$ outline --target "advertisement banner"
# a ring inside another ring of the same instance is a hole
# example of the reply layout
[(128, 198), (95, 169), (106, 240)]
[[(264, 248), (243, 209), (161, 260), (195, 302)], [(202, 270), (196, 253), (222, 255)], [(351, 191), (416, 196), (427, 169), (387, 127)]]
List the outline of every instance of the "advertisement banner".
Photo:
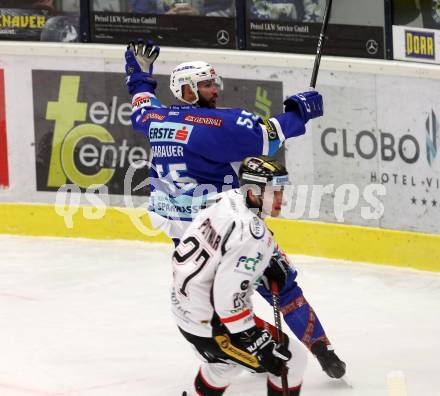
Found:
[(74, 0), (70, 7), (66, 4), (61, 7), (57, 7), (52, 1), (47, 2), (39, 1), (0, 1), (0, 39), (17, 40), (49, 41), (58, 42), (77, 42), (80, 34), (79, 27), (79, 0)]
[[(263, 22), (256, 20), (248, 20), (246, 34), (247, 49), (254, 50), (273, 51), (295, 53), (312, 54), (316, 53), (317, 44), (321, 28), (321, 24), (311, 23), (281, 23), (272, 20)], [(325, 55), (384, 59), (384, 31), (382, 27), (370, 27), (366, 26), (362, 27), (353, 25), (329, 25), (327, 33), (328, 40), (325, 47)]]
[(440, 30), (434, 30), (419, 28), (400, 26), (393, 26), (393, 57), (398, 60), (413, 61), (429, 63), (440, 63)]
[(91, 4), (90, 18), (91, 36), (93, 42), (126, 44), (130, 41), (140, 38), (153, 40), (156, 44), (171, 46), (200, 47), (233, 49), (237, 47), (235, 11), (235, 0), (213, 2), (196, 0), (176, 1), (140, 2), (124, 0), (112, 5), (105, 2), (94, 0)]
[(0, 187), (8, 187), (9, 183), (8, 166), (7, 141), (6, 130), (6, 115), (5, 98), (4, 71), (0, 68)]
[[(393, 137), (385, 138), (380, 147), (382, 160), (375, 177), (387, 186), (387, 195), (385, 201), (387, 211), (382, 222), (383, 227), (404, 229), (439, 234), (440, 230), (440, 157), (439, 153), (440, 133), (440, 103), (438, 99), (438, 93), (440, 89), (440, 81), (417, 78), (410, 79), (403, 77), (377, 77), (378, 93), (377, 112), (378, 122), (378, 129), (382, 134), (387, 133)], [(399, 102), (399, 106), (395, 106), (396, 98), (410, 98)], [(394, 151), (387, 148), (394, 145)]]
[[(344, 222), (349, 224), (377, 226), (387, 228), (440, 234), (440, 105), (434, 92), (440, 90), (440, 81), (382, 76), (366, 75), (340, 79), (340, 87), (331, 86), (332, 100), (327, 104), (325, 122), (319, 123), (313, 134), (314, 184), (327, 186), (322, 202), (321, 221), (340, 222), (333, 209), (335, 190), (338, 186), (345, 190), (341, 203), (347, 208), (352, 200), (353, 204), (344, 214)], [(381, 216), (374, 217), (373, 206), (383, 211)], [(400, 101), (396, 106), (396, 98), (418, 98)], [(373, 186), (379, 184), (385, 189), (381, 192)]]
[[(246, 48), (252, 50), (274, 51), (311, 54), (315, 53), (322, 23), (326, 2), (322, 0), (298, 2), (288, 2), (284, 1), (264, 2), (257, 0), (247, 0), (246, 33)], [(384, 59), (385, 55), (384, 36), (384, 16), (383, 3), (379, 8), (377, 18), (365, 18), (366, 22), (358, 16), (352, 17), (348, 11), (352, 6), (348, 5), (345, 10), (339, 4), (333, 6), (330, 22), (327, 32), (328, 39), (325, 48), (325, 54), (340, 56), (359, 57)], [(372, 19), (377, 19), (377, 26), (370, 23)], [(348, 13), (346, 20), (340, 17)], [(345, 24), (347, 19), (353, 24)], [(371, 5), (371, 9), (376, 9), (375, 5)], [(351, 0), (351, 4), (357, 2)], [(361, 20), (356, 24), (357, 19)], [(353, 12), (359, 13), (359, 10)]]
[[(146, 137), (132, 129), (130, 118), (131, 112), (131, 100), (124, 84), (124, 75), (119, 73), (32, 70), (34, 113), (37, 191), (56, 191), (64, 184), (73, 183), (85, 190), (92, 185), (106, 185), (110, 194), (124, 195), (124, 182), (126, 175), (130, 175), (131, 191), (125, 191), (126, 194), (139, 195), (149, 195), (148, 186), (137, 189), (148, 175), (149, 146)], [(234, 79), (225, 78), (225, 88), (219, 99), (219, 106), (246, 108), (257, 113), (263, 117), (282, 112), (282, 83), (278, 82)], [(158, 87), (156, 93), (163, 103), (171, 104), (177, 102), (172, 97), (169, 88), (169, 76), (157, 75)]]

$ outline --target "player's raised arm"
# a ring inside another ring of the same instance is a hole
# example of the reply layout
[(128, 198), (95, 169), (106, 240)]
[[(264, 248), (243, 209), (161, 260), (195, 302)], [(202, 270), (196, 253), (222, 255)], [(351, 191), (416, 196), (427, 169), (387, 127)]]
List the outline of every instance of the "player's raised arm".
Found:
[(284, 101), (285, 108), (285, 112), (274, 117), (279, 122), (284, 134), (286, 138), (289, 138), (297, 135), (294, 128), (297, 122), (298, 118), (305, 124), (312, 119), (323, 116), (323, 99), (321, 94), (314, 90), (312, 91), (308, 91), (296, 94), (289, 97)]
[(323, 98), (317, 91), (309, 91), (291, 96), (284, 103), (286, 112), (274, 116), (265, 121), (251, 112), (241, 109), (225, 109), (207, 110), (201, 115), (205, 118), (215, 120), (202, 136), (193, 138), (191, 149), (215, 161), (230, 162), (239, 161), (248, 156), (263, 155), (273, 156), (287, 139), (305, 134), (305, 126), (308, 121), (323, 115)]
[(126, 83), (129, 93), (133, 96), (132, 103), (133, 114), (132, 119), (133, 125), (136, 130), (139, 125), (140, 115), (141, 109), (156, 108), (162, 107), (160, 101), (156, 98), (155, 91), (157, 84), (153, 77), (153, 65), (160, 52), (160, 48), (156, 46), (150, 41), (145, 42), (139, 39), (136, 43), (132, 41), (128, 45), (125, 55), (126, 65), (125, 64), (126, 78)]

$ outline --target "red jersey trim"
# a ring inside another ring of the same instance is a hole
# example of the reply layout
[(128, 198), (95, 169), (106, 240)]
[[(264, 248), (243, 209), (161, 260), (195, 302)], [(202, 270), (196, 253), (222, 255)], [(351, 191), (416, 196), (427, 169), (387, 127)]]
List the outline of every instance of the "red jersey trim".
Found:
[(249, 311), (251, 310), (247, 309), (246, 310), (240, 313), (230, 317), (226, 318), (220, 318), (220, 320), (223, 324), (228, 323), (234, 322), (244, 318), (252, 313)]

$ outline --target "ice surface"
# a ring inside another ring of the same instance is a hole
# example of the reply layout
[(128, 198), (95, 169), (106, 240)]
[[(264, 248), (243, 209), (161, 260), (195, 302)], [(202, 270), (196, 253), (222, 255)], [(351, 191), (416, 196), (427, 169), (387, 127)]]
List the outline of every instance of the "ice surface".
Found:
[[(190, 347), (178, 332), (170, 314), (168, 290), (171, 279), (170, 246), (137, 242), (0, 236), (0, 396), (131, 396), (180, 395), (184, 385), (191, 383), (199, 363)], [(403, 373), (406, 386), (405, 390), (409, 396), (440, 396), (440, 274), (306, 257), (294, 256), (299, 272), (299, 282), (325, 326), (338, 354), (346, 361), (352, 388), (323, 374), (317, 362), (311, 355), (303, 386), (302, 396), (391, 396), (390, 382), (395, 381), (395, 372)], [(265, 395), (265, 376), (248, 374), (234, 381), (225, 395)], [(256, 313), (267, 319), (272, 320), (272, 310), (259, 296), (256, 300)]]

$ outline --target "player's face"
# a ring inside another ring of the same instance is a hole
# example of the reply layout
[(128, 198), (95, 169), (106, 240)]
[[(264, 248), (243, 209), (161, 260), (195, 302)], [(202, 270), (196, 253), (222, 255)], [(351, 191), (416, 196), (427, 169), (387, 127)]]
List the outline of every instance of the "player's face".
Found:
[(198, 83), (199, 103), (200, 107), (211, 108), (216, 109), (219, 88), (215, 81), (216, 80), (205, 80), (207, 81), (202, 81)]
[(279, 188), (266, 187), (264, 194), (263, 203), (263, 209), (262, 207), (263, 212), (272, 217), (278, 217), (280, 214), (282, 205), (283, 197), (283, 188), (277, 187)]

